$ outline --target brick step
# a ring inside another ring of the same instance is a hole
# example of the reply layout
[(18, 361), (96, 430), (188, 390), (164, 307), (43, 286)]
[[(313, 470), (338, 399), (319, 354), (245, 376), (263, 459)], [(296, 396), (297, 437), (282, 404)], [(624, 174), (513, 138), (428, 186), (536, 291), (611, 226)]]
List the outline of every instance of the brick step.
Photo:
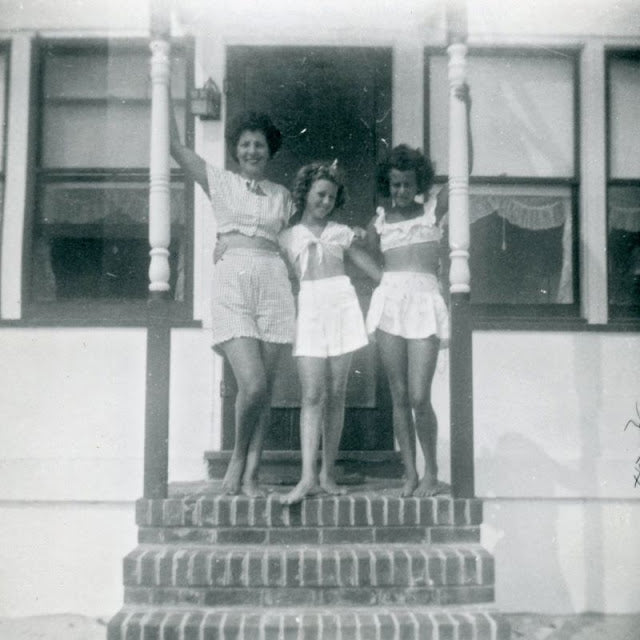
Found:
[(235, 606), (271, 607), (276, 606), (332, 607), (357, 606), (384, 606), (395, 605), (408, 606), (431, 605), (451, 605), (492, 603), (495, 595), (493, 586), (485, 585), (455, 586), (447, 585), (438, 587), (387, 587), (361, 586), (348, 588), (342, 587), (293, 587), (237, 588), (193, 587), (183, 588), (161, 587), (125, 587), (124, 600), (125, 604), (166, 606), (187, 605), (208, 607)]
[(300, 547), (280, 546), (218, 546), (214, 547), (141, 545), (126, 556), (123, 563), (124, 585), (132, 587), (209, 587), (211, 592), (236, 588), (248, 589), (264, 587), (286, 589), (329, 587), (346, 589), (360, 587), (399, 587), (436, 589), (441, 586), (492, 586), (494, 581), (494, 561), (492, 556), (479, 545), (420, 545), (388, 544), (383, 546), (369, 545)]
[(238, 527), (218, 528), (183, 527), (140, 527), (138, 531), (138, 543), (143, 544), (167, 544), (220, 545), (224, 544), (249, 545), (263, 544), (276, 545), (284, 544), (291, 545), (324, 545), (373, 543), (384, 544), (394, 543), (417, 544), (457, 544), (476, 543), (480, 541), (480, 527), (319, 527), (273, 528), (248, 526), (243, 528)]
[(139, 499), (136, 504), (136, 522), (141, 527), (153, 527), (252, 528), (292, 528), (435, 527), (478, 528), (482, 521), (482, 502), (478, 499), (456, 499), (446, 496), (427, 498), (410, 497), (404, 498), (390, 493), (352, 492), (343, 496), (320, 496), (308, 498), (298, 504), (289, 506), (280, 504), (279, 494), (271, 493), (268, 497), (252, 499), (242, 496), (225, 496), (212, 492), (218, 487), (206, 484), (198, 491), (191, 490), (183, 495), (178, 494), (166, 499)]
[(492, 609), (480, 606), (450, 607), (397, 607), (310, 609), (297, 607), (261, 609), (232, 607), (216, 609), (193, 607), (162, 608), (125, 606), (109, 622), (106, 640), (252, 640), (411, 640), (508, 640), (511, 636), (508, 622)]

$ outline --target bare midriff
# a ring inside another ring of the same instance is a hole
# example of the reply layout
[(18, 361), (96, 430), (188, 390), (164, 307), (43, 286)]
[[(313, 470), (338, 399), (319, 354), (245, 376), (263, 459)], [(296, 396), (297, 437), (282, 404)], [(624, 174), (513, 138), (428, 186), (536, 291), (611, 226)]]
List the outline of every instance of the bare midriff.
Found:
[(431, 241), (389, 249), (383, 253), (384, 257), (384, 270), (388, 272), (411, 272), (437, 274), (439, 263), (439, 243)]
[(312, 245), (309, 249), (310, 252), (307, 267), (305, 273), (301, 276), (300, 280), (317, 280), (344, 275), (345, 274), (343, 261), (326, 251), (323, 252), (322, 260), (319, 260), (316, 246)]
[(219, 234), (218, 239), (229, 249), (235, 248), (250, 249), (257, 249), (278, 252), (279, 250), (277, 243), (261, 236), (248, 236), (236, 231)]

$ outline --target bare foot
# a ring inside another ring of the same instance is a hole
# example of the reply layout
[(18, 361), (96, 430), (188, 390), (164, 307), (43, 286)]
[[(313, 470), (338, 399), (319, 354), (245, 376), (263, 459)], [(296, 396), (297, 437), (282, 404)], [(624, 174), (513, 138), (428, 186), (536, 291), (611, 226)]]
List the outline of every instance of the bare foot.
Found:
[(401, 490), (400, 497), (409, 497), (415, 494), (414, 492), (418, 486), (419, 480), (417, 475), (412, 474), (408, 476)]
[(332, 479), (328, 478), (320, 478), (320, 486), (324, 492), (330, 495), (345, 495), (347, 491), (344, 487), (338, 486), (336, 482)]
[(439, 483), (437, 477), (427, 476), (425, 475), (420, 482), (418, 486), (414, 492), (414, 495), (420, 497), (431, 497), (437, 495), (440, 491)]
[(314, 480), (301, 480), (294, 488), (292, 491), (280, 497), (280, 503), (290, 505), (295, 504), (303, 500), (307, 496), (318, 492), (318, 486)]
[(244, 463), (231, 457), (225, 475), (222, 482), (222, 495), (237, 495), (240, 491), (241, 480), (244, 468)]
[(257, 498), (266, 496), (266, 491), (260, 488), (257, 482), (253, 480), (244, 481), (242, 485), (242, 493), (250, 498)]

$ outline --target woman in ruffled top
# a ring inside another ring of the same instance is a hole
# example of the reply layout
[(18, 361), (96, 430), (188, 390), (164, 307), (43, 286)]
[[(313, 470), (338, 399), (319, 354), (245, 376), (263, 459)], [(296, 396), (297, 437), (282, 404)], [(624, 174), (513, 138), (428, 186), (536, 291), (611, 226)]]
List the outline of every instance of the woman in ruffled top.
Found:
[[(389, 382), (392, 400), (394, 430), (405, 468), (405, 481), (401, 491), (402, 496), (432, 496), (439, 492), (437, 457), (437, 418), (431, 402), (431, 390), (439, 349), (447, 344), (449, 337), (449, 316), (438, 279), (440, 244), (442, 236), (441, 221), (448, 208), (448, 187), (442, 188), (436, 197), (430, 195), (434, 176), (432, 165), (420, 151), (400, 144), (392, 150), (387, 160), (378, 166), (378, 186), (382, 196), (391, 200), (388, 207), (379, 206), (368, 228), (369, 243), (373, 250), (382, 254), (384, 273), (380, 284), (373, 293), (366, 321), (368, 332), (374, 334)], [(416, 436), (423, 452), (425, 467), (424, 476), (420, 480), (416, 467)], [(469, 118), (470, 100), (468, 89), (465, 84), (455, 95), (465, 101)], [(471, 162), (471, 141), (469, 137)]]

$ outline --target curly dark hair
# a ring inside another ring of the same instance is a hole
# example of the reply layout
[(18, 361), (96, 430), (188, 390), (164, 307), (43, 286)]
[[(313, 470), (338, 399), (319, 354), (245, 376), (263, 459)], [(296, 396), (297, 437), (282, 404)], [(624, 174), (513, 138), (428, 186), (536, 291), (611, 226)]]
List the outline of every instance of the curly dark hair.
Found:
[(395, 169), (401, 171), (409, 171), (413, 170), (415, 172), (417, 187), (419, 193), (424, 193), (432, 186), (435, 173), (432, 164), (423, 154), (420, 149), (414, 149), (405, 144), (400, 144), (392, 149), (387, 159), (378, 165), (376, 179), (379, 192), (385, 197), (390, 197), (389, 182), (390, 170)]
[(236, 162), (238, 160), (236, 151), (239, 140), (242, 134), (246, 131), (260, 131), (265, 135), (271, 158), (275, 155), (282, 145), (282, 133), (274, 124), (271, 119), (266, 113), (253, 111), (250, 111), (241, 113), (231, 121), (227, 128), (225, 137), (230, 154)]
[(313, 162), (303, 166), (297, 173), (292, 186), (292, 194), (295, 210), (294, 216), (292, 216), (290, 224), (294, 224), (300, 221), (306, 205), (307, 196), (314, 182), (321, 180), (327, 180), (334, 183), (337, 187), (336, 199), (333, 211), (343, 206), (346, 201), (346, 189), (342, 174), (337, 167), (335, 160), (333, 163), (323, 162)]

